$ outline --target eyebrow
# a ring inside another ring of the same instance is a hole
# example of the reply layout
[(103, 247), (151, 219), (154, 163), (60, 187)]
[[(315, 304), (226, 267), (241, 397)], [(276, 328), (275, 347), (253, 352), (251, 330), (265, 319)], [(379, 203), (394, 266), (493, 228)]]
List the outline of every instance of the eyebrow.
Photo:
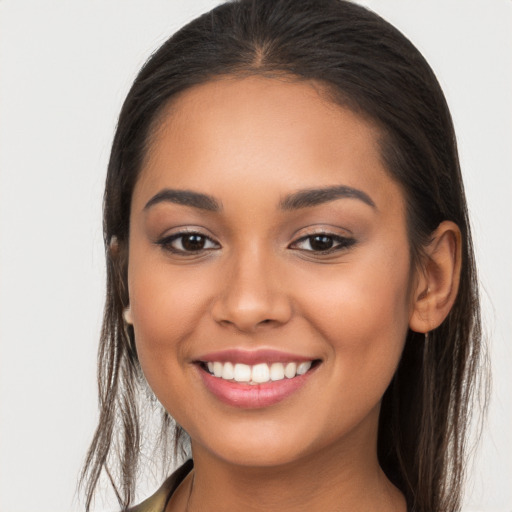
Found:
[[(338, 199), (345, 198), (357, 199), (370, 206), (376, 208), (374, 201), (363, 191), (347, 186), (332, 186), (328, 187), (300, 190), (283, 198), (279, 204), (280, 209), (285, 210), (295, 210), (315, 206)], [(218, 212), (222, 210), (222, 204), (212, 196), (188, 190), (164, 189), (151, 198), (145, 205), (144, 210), (147, 210), (157, 204), (164, 202), (168, 202), (214, 212)]]
[(195, 192), (188, 190), (164, 189), (151, 198), (145, 205), (144, 210), (147, 210), (157, 204), (164, 202), (169, 202), (181, 205), (189, 206), (200, 209), (215, 212), (222, 210), (222, 205), (213, 197), (206, 194)]
[(364, 192), (358, 189), (346, 186), (331, 186), (329, 187), (301, 190), (287, 196), (280, 201), (280, 208), (283, 210), (293, 210), (315, 206), (338, 199), (343, 198), (357, 199), (370, 206), (376, 208), (374, 201)]

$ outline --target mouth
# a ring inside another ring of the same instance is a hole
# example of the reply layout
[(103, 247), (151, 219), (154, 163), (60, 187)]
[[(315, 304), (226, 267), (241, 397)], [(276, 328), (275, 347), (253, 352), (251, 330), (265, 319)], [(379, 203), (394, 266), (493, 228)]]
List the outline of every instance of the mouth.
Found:
[(208, 391), (221, 401), (233, 407), (251, 409), (268, 407), (277, 404), (295, 393), (305, 385), (310, 377), (321, 364), (323, 360), (317, 359), (312, 359), (269, 351), (248, 352), (236, 351), (228, 351), (201, 357), (195, 362), (202, 380)]
[(286, 362), (260, 363), (253, 365), (228, 361), (226, 362), (216, 361), (198, 362), (202, 369), (215, 377), (227, 381), (255, 385), (263, 384), (271, 382), (277, 382), (286, 379), (292, 379), (304, 375), (320, 362), (319, 359), (299, 362), (294, 361)]

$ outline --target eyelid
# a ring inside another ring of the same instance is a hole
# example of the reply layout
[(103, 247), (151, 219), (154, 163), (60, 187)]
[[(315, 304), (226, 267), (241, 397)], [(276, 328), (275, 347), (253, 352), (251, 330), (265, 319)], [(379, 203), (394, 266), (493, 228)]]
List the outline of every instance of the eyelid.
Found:
[[(177, 255), (190, 256), (199, 256), (212, 251), (222, 248), (221, 244), (211, 236), (207, 234), (200, 228), (181, 226), (175, 231), (162, 236), (154, 243), (160, 246), (163, 250)], [(324, 227), (318, 227), (297, 238), (287, 246), (288, 248), (302, 251), (317, 256), (326, 255), (345, 250), (347, 250), (357, 242), (348, 229), (349, 236), (334, 233)], [(209, 242), (215, 247), (207, 247), (194, 250), (189, 250), (172, 247), (172, 242), (188, 235), (198, 235)], [(316, 236), (324, 236), (332, 239), (334, 243), (333, 247), (324, 250), (307, 249), (296, 247), (301, 243)]]
[(300, 243), (317, 236), (324, 236), (333, 239), (336, 245), (324, 251), (317, 251), (313, 249), (304, 249), (296, 248), (299, 250), (319, 256), (326, 255), (348, 249), (354, 245), (358, 241), (352, 236), (346, 236), (333, 233), (324, 229), (319, 229), (302, 236), (293, 241), (289, 246), (290, 248), (294, 249)]
[[(210, 251), (219, 249), (222, 246), (211, 236), (206, 234), (198, 228), (182, 227), (176, 231), (160, 237), (155, 243), (161, 247), (162, 249), (175, 255), (192, 256), (198, 256)], [(195, 251), (190, 251), (178, 249), (171, 246), (171, 243), (188, 235), (197, 235), (207, 240), (217, 247), (211, 247), (199, 249)]]

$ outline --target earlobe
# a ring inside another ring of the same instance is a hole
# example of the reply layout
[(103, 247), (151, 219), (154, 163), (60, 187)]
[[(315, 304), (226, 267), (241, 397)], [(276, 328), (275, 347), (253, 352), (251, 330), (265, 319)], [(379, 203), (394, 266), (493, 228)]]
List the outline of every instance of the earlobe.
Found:
[(118, 256), (119, 250), (119, 244), (117, 236), (113, 235), (110, 239), (108, 248), (110, 255), (112, 258), (116, 258)]
[[(127, 264), (126, 257), (126, 245), (120, 242), (117, 236), (113, 235), (110, 239), (108, 246), (108, 255), (114, 267), (114, 271), (116, 276), (117, 286), (120, 295), (124, 297), (126, 287), (124, 283), (124, 277), (126, 274), (125, 269)], [(126, 325), (132, 325), (133, 323), (130, 305), (129, 305), (123, 309), (123, 319)], [(129, 301), (129, 297), (121, 301)]]
[(127, 306), (123, 311), (123, 318), (126, 323), (126, 324), (131, 325), (133, 324), (133, 321), (130, 306)]
[(461, 267), (461, 235), (460, 230), (454, 222), (448, 221), (443, 221), (434, 232), (431, 243), (424, 248), (425, 260), (423, 267), (419, 274), (413, 295), (413, 306), (409, 323), (410, 330), (426, 333), (436, 328), (444, 321), (451, 309), (457, 296), (459, 284)]

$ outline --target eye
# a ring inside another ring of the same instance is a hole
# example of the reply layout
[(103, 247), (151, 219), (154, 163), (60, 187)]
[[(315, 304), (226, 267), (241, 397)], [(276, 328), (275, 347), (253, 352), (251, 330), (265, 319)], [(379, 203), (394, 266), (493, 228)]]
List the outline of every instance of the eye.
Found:
[(196, 232), (181, 232), (169, 236), (162, 239), (157, 242), (164, 249), (177, 254), (196, 254), (201, 252), (220, 248), (219, 244), (203, 234)]
[(327, 233), (316, 233), (318, 234), (309, 235), (301, 238), (291, 245), (292, 248), (322, 254), (327, 254), (350, 247), (356, 242), (355, 239)]

